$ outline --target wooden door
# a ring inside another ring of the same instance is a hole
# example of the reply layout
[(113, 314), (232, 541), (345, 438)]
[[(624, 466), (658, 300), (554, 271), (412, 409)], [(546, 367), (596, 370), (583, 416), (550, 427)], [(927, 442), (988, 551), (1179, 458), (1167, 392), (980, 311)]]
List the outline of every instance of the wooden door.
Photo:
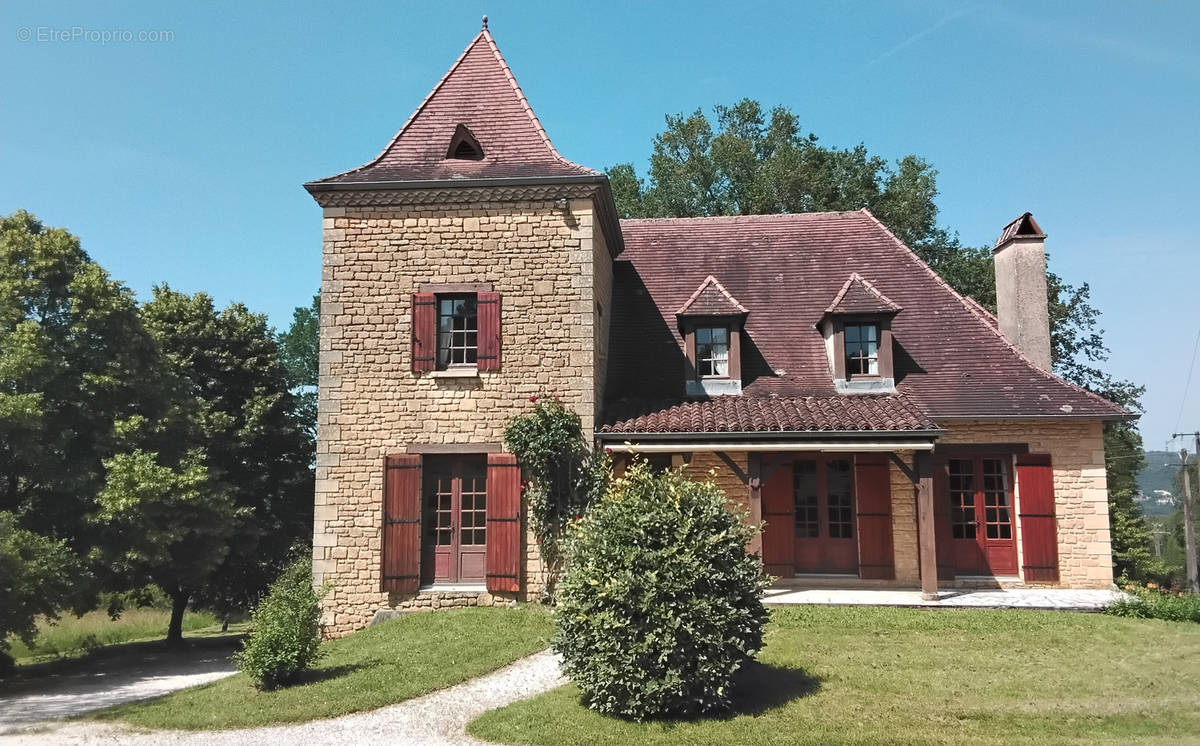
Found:
[(762, 486), (762, 517), (764, 522), (762, 558), (765, 572), (775, 576), (787, 578), (794, 576), (794, 564), (793, 465), (789, 462), (764, 463), (763, 470), (766, 476)]
[(793, 493), (795, 524), (795, 569), (800, 572), (856, 573), (858, 569), (858, 549), (856, 536), (853, 479), (850, 459), (845, 458), (796, 459), (793, 474)]
[(958, 574), (1017, 575), (1015, 531), (1013, 526), (1012, 485), (1008, 458), (999, 456), (974, 456), (948, 459), (947, 468), (952, 544), (955, 570)]
[(486, 519), (486, 457), (472, 455), (455, 457), (429, 457), (424, 472), (424, 510), (425, 540), (423, 544), (422, 583), (481, 583), (485, 581), (487, 528)]

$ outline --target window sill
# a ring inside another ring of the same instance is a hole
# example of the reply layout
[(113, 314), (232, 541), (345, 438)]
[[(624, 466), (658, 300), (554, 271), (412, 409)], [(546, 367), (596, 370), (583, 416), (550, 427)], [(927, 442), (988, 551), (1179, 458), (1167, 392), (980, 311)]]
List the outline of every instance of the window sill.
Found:
[(451, 368), (443, 370), (437, 370), (429, 372), (429, 377), (434, 378), (478, 378), (479, 373), (477, 368), (467, 368)]
[(742, 391), (741, 379), (720, 378), (703, 378), (699, 380), (687, 379), (685, 386), (685, 393), (689, 396), (707, 396), (740, 395)]

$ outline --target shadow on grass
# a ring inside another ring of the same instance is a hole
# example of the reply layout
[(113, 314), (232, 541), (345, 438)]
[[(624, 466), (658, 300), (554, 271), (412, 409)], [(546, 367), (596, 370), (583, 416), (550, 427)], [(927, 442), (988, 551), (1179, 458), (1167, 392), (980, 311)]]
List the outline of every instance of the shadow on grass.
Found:
[(821, 688), (820, 679), (809, 674), (803, 669), (778, 666), (752, 661), (735, 676), (736, 687), (731, 711), (717, 717), (726, 719), (740, 715), (760, 715), (801, 698), (813, 695)]
[(355, 663), (322, 668), (310, 669), (299, 674), (286, 686), (280, 690), (317, 683), (334, 679), (369, 667), (369, 663)]
[[(739, 716), (759, 716), (796, 700), (815, 694), (821, 687), (820, 679), (809, 674), (803, 669), (778, 666), (751, 661), (734, 676), (735, 689), (730, 710), (701, 716), (676, 718), (652, 718), (648, 721), (670, 728), (687, 723), (730, 720)], [(621, 721), (626, 718), (617, 716)]]

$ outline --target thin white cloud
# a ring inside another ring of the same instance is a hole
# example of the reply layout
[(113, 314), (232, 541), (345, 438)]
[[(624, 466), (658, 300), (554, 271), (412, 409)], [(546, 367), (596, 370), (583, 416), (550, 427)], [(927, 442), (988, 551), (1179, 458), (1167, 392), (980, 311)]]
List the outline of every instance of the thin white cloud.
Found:
[(951, 22), (967, 14), (973, 10), (975, 6), (964, 6), (946, 15), (930, 26), (912, 35), (870, 60), (863, 67), (864, 71), (883, 60), (891, 57), (906, 49)]
[(1200, 55), (1188, 51), (1170, 48), (1132, 38), (1092, 32), (1072, 25), (1050, 19), (1032, 16), (1008, 5), (993, 4), (987, 7), (987, 16), (1009, 28), (1039, 42), (1069, 43), (1136, 62), (1164, 68), (1171, 68), (1200, 80)]

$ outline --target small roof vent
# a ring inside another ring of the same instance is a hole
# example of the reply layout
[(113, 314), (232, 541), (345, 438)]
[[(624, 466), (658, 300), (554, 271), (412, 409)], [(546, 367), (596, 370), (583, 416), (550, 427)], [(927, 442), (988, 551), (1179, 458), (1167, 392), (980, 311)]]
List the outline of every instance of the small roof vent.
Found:
[(485, 157), (482, 147), (472, 133), (465, 125), (459, 124), (456, 129), (449, 146), (446, 158), (464, 160), (481, 160)]

